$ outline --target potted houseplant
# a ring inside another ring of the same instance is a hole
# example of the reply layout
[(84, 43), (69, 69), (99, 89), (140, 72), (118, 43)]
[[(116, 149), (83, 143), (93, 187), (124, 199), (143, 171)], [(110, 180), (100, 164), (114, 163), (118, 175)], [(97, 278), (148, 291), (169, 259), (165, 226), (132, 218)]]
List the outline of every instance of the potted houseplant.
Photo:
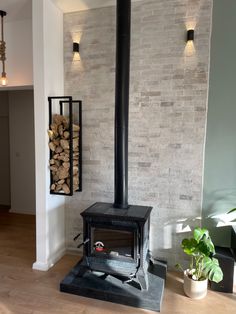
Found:
[(188, 269), (184, 270), (179, 263), (175, 266), (180, 269), (184, 272), (184, 290), (186, 295), (192, 298), (196, 299), (200, 299), (206, 296), (207, 292), (208, 280), (213, 281), (217, 283), (223, 279), (223, 274), (217, 259), (213, 257), (215, 253), (214, 245), (210, 237), (208, 229), (195, 228), (193, 232), (193, 237), (186, 239), (182, 240), (182, 248), (185, 253), (191, 257), (190, 264)]

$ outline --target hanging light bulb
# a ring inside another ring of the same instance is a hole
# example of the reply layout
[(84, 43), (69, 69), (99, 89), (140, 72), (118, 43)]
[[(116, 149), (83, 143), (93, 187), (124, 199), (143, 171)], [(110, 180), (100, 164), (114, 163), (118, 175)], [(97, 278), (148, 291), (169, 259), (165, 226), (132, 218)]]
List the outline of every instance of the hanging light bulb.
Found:
[(6, 86), (7, 84), (7, 78), (5, 69), (6, 51), (6, 45), (4, 40), (4, 36), (3, 21), (4, 15), (5, 17), (7, 13), (4, 11), (0, 10), (1, 22), (1, 32), (0, 49), (0, 60), (2, 63), (2, 69), (1, 80), (1, 84), (2, 86)]
[(7, 84), (7, 80), (6, 73), (4, 72), (2, 72), (1, 79), (1, 84), (2, 86), (6, 86)]

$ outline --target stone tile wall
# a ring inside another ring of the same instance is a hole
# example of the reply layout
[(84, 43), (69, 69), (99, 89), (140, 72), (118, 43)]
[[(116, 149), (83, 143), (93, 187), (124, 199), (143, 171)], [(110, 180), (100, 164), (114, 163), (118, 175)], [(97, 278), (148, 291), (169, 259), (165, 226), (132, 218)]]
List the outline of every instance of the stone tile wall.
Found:
[[(129, 153), (129, 204), (153, 205), (151, 228), (151, 249), (154, 256), (166, 258), (171, 266), (183, 258), (179, 247), (182, 238), (190, 228), (200, 224), (202, 195), (203, 160), (206, 124), (211, 24), (212, 10), (212, 0), (145, 0), (132, 4), (132, 35), (131, 58), (130, 98)], [(65, 93), (83, 101), (83, 192), (67, 199), (66, 208), (66, 235), (68, 248), (76, 247), (72, 239), (82, 228), (80, 212), (90, 205), (97, 201), (113, 202), (113, 174), (114, 158), (113, 145), (115, 77), (115, 6), (73, 13), (65, 14), (64, 21), (65, 55)], [(194, 53), (190, 53), (186, 48), (186, 27), (196, 25), (195, 32)], [(73, 60), (72, 49), (73, 39), (80, 39), (80, 61)]]

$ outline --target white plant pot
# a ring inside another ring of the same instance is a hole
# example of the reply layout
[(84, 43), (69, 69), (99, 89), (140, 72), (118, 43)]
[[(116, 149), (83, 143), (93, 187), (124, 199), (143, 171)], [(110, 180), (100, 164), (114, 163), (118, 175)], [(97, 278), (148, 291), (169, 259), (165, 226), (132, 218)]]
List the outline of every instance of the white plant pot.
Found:
[(208, 279), (203, 280), (199, 281), (196, 281), (192, 279), (188, 276), (188, 270), (185, 270), (184, 273), (184, 291), (187, 296), (193, 299), (201, 299), (205, 297), (207, 295)]

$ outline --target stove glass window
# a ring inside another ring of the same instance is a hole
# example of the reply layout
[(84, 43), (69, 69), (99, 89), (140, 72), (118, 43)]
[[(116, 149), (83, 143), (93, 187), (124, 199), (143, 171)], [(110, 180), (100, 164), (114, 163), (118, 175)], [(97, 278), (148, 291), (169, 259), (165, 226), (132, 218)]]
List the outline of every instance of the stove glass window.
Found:
[(101, 228), (96, 228), (92, 228), (92, 253), (97, 256), (105, 256), (109, 255), (111, 257), (119, 257), (134, 258), (134, 232), (122, 230), (118, 230)]

